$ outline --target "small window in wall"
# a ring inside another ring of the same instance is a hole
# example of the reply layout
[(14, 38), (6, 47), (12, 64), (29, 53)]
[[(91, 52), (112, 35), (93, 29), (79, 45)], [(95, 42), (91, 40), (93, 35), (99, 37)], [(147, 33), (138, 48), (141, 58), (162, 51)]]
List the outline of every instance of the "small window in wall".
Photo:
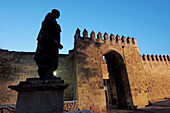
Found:
[(105, 56), (103, 56), (103, 60), (105, 60)]

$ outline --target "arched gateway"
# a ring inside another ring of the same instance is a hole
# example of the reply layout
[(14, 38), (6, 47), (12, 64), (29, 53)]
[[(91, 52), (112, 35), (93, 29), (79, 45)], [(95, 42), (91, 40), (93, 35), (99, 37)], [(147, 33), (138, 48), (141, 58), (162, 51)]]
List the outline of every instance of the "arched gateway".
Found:
[[(117, 52), (112, 50), (112, 51), (109, 52), (105, 54), (104, 55), (106, 62), (106, 64), (102, 66), (106, 66), (107, 65), (108, 74), (108, 76), (105, 80), (104, 78), (104, 83), (106, 99), (106, 103), (107, 107), (111, 107), (128, 108), (132, 108), (133, 104), (133, 103), (131, 95), (130, 87), (125, 63), (122, 56), (118, 53)], [(103, 73), (103, 74), (107, 74), (107, 73)], [(106, 69), (105, 67), (104, 69)]]
[[(69, 100), (69, 104), (66, 104), (66, 110), (73, 110), (72, 107), (76, 110), (79, 108), (81, 110), (89, 109), (94, 113), (103, 113), (106, 111), (106, 107), (135, 108), (143, 107), (148, 104), (148, 99), (151, 103), (154, 99), (155, 100), (166, 98), (170, 98), (170, 92), (169, 88), (170, 84), (170, 56), (160, 55), (145, 55), (141, 56), (139, 52), (137, 44), (135, 39), (129, 37), (125, 38), (124, 36), (120, 37), (118, 34), (115, 38), (112, 33), (109, 37), (106, 32), (103, 37), (101, 33), (98, 33), (96, 39), (95, 33), (92, 31), (89, 37), (88, 33), (85, 29), (83, 32), (83, 36), (80, 36), (80, 31), (79, 28), (76, 32), (75, 37), (74, 49), (69, 51), (69, 54), (59, 54), (59, 61), (60, 65), (56, 72), (56, 76), (62, 78), (65, 82), (71, 85), (65, 91), (65, 100)], [(15, 84), (27, 78), (32, 77), (37, 77), (36, 67), (35, 63), (32, 58), (34, 53), (30, 52), (19, 52), (3, 50), (0, 50), (0, 70), (1, 80), (0, 82), (2, 86), (0, 91), (0, 105), (11, 105), (15, 104), (16, 100), (17, 94), (6, 87), (11, 84)], [(78, 101), (73, 101), (70, 106), (70, 100), (75, 100), (78, 99)]]
[[(95, 37), (95, 33), (92, 31), (89, 38), (87, 30), (83, 30), (83, 37), (80, 36), (80, 31), (78, 28), (75, 35), (74, 51), (75, 69), (75, 74), (77, 77), (77, 96), (79, 103), (79, 109), (90, 109), (92, 112), (97, 113), (106, 111), (106, 106), (111, 107), (109, 106), (114, 106), (122, 108), (127, 108), (142, 107), (148, 104), (147, 91), (147, 87), (144, 86), (145, 82), (143, 78), (145, 78), (145, 74), (143, 70), (142, 61), (141, 57), (139, 53), (137, 44), (136, 39), (128, 37), (127, 40), (123, 35), (121, 39), (118, 34), (115, 38), (112, 33), (109, 38), (107, 33), (104, 34), (104, 39), (102, 38), (102, 34), (99, 32), (97, 35), (97, 40)], [(106, 58), (103, 61), (103, 55)]]

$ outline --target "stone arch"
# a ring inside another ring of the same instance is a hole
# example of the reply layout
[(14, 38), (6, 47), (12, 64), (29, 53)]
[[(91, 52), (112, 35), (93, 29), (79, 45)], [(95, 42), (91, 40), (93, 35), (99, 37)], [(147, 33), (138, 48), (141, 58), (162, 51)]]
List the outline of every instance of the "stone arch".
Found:
[[(103, 56), (104, 55), (112, 51), (114, 51), (118, 53), (119, 54), (121, 54), (123, 52), (120, 50), (112, 47), (106, 48), (103, 47), (105, 46), (101, 47), (102, 51)], [(104, 49), (103, 50), (103, 48), (104, 48)]]
[(109, 74), (109, 79), (105, 80), (106, 86), (107, 84), (107, 89), (108, 93), (106, 98), (108, 98), (108, 105), (115, 106), (121, 108), (131, 108), (133, 107), (133, 103), (130, 88), (129, 81), (127, 72), (126, 67), (126, 65), (122, 56), (122, 55), (117, 52), (113, 50), (107, 50), (109, 51), (105, 51), (103, 55), (104, 55), (106, 60), (108, 72)]

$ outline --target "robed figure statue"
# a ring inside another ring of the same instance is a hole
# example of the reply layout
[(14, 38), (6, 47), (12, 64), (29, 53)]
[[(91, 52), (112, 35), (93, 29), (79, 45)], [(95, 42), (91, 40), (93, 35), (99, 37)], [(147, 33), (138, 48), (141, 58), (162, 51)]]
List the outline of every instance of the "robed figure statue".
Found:
[(38, 73), (40, 77), (40, 78), (45, 79), (52, 79), (56, 77), (53, 74), (54, 71), (58, 68), (59, 60), (58, 61), (59, 55), (59, 49), (62, 49), (63, 47), (60, 43), (60, 35), (61, 29), (59, 23), (58, 25), (56, 19), (58, 19), (60, 15), (60, 13), (58, 10), (54, 9), (49, 13), (47, 14), (43, 22), (42, 21), (42, 26), (40, 31), (38, 35), (37, 41), (38, 41), (36, 52), (33, 59), (35, 60), (37, 65), (38, 65)]

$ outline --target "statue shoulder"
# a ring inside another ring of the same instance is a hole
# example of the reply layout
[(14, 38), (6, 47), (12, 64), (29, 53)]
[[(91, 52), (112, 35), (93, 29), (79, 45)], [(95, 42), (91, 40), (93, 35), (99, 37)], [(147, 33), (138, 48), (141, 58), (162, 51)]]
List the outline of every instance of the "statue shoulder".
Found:
[(52, 14), (50, 13), (48, 13), (45, 17), (45, 19), (50, 18), (52, 18)]
[(56, 25), (59, 32), (61, 32), (61, 28), (59, 24)]

